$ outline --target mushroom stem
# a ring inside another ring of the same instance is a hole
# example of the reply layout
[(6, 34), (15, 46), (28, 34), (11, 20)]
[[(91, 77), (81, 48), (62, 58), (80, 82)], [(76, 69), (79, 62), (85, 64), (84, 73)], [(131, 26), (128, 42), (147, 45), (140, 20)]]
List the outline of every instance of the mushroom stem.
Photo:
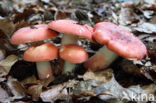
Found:
[(68, 34), (64, 34), (61, 41), (61, 45), (72, 44), (77, 44), (78, 36)]
[(72, 62), (65, 61), (64, 68), (64, 73), (73, 73), (75, 66), (76, 66), (75, 63), (70, 63)]
[(48, 78), (52, 78), (53, 80), (53, 77), (51, 65), (49, 61), (42, 61), (40, 62), (36, 62), (37, 70), (39, 78), (39, 79), (43, 80), (42, 79)]
[(84, 63), (85, 68), (87, 68), (92, 71), (96, 71), (96, 70), (108, 67), (118, 56), (118, 55), (110, 50), (105, 46), (104, 46), (98, 50), (94, 55), (85, 62), (85, 65)]
[[(78, 36), (68, 34), (64, 34), (62, 38), (61, 45), (72, 44), (77, 44)], [(64, 66), (64, 72), (63, 70), (64, 74), (72, 74), (74, 70), (75, 66), (75, 64), (70, 62), (65, 61)]]

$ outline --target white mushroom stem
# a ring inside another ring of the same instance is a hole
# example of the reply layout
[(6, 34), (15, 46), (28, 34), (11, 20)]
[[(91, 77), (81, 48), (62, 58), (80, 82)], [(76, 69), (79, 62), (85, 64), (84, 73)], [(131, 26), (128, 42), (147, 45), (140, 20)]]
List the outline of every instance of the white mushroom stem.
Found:
[(72, 62), (65, 61), (64, 68), (64, 73), (68, 73), (66, 74), (71, 73), (69, 74), (73, 73), (75, 66), (76, 66), (75, 63), (70, 63)]
[[(78, 36), (68, 34), (64, 34), (62, 38), (61, 45), (72, 44), (77, 44)], [(74, 64), (76, 63), (70, 63), (72, 62), (65, 61), (64, 66), (64, 73), (66, 74), (70, 73), (68, 74), (72, 74), (76, 65)]]
[(61, 45), (72, 44), (77, 44), (78, 36), (68, 34), (64, 34), (61, 41)]
[(39, 79), (43, 80), (44, 79), (49, 78), (53, 79), (53, 77), (51, 65), (49, 61), (42, 61), (40, 62), (36, 62), (37, 70), (39, 78)]
[(86, 61), (84, 65), (86, 69), (87, 67), (87, 69), (92, 71), (96, 71), (96, 70), (108, 67), (118, 56), (118, 55), (110, 50), (105, 46), (104, 46), (98, 50), (93, 56)]

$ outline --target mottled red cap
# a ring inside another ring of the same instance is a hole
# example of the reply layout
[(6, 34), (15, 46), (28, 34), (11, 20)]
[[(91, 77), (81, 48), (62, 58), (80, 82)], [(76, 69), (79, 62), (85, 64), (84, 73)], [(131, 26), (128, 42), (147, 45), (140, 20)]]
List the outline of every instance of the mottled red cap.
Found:
[(131, 33), (120, 27), (112, 23), (108, 22), (100, 22), (102, 23), (97, 23), (94, 28), (94, 32), (93, 37), (96, 41), (107, 46), (107, 48), (108, 48), (119, 55), (124, 57), (126, 58), (130, 58), (143, 59), (147, 54), (147, 50), (144, 44), (135, 36)]
[(24, 53), (24, 60), (33, 62), (46, 61), (52, 60), (56, 58), (57, 58), (58, 54), (58, 50), (56, 46), (50, 43), (45, 43), (43, 44), (42, 44), (38, 46), (34, 46), (34, 45), (29, 47)]
[(76, 23), (78, 22), (71, 20), (55, 20), (57, 21), (53, 21), (48, 24), (49, 25), (49, 29), (50, 28), (53, 30), (67, 34), (76, 35), (83, 37), (85, 37), (91, 39), (92, 38), (92, 34), (93, 28), (87, 25), (81, 25)]
[(53, 31), (49, 29), (47, 24), (38, 24), (40, 25), (35, 25), (31, 27), (24, 27), (18, 30), (12, 35), (11, 40), (10, 40), (12, 44), (20, 44), (25, 43), (38, 41), (48, 39), (56, 36), (59, 34), (57, 34)]
[(68, 44), (61, 46), (61, 47), (59, 51), (59, 53), (60, 57), (67, 61), (68, 61), (72, 63), (81, 63), (87, 60), (88, 58), (88, 54), (84, 48), (80, 46), (73, 44)]

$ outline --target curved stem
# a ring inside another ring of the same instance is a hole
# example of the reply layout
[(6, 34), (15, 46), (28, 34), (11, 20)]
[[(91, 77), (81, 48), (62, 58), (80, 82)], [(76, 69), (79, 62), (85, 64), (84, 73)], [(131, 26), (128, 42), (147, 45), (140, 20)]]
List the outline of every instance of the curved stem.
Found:
[(106, 49), (108, 48), (104, 46), (98, 50), (94, 55), (85, 62), (84, 66), (88, 69), (92, 71), (96, 71), (96, 70), (108, 67), (118, 56), (117, 54), (108, 49)]
[(39, 79), (43, 80), (41, 79), (52, 78), (53, 80), (53, 77), (51, 65), (49, 61), (43, 61), (39, 62), (36, 62), (37, 70), (39, 78)]

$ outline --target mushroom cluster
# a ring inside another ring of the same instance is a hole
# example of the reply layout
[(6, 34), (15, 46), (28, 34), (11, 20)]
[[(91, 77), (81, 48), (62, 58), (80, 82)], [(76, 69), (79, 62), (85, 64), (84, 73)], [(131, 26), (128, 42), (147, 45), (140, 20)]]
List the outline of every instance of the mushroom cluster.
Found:
[[(32, 62), (36, 62), (37, 69), (38, 75), (40, 79), (50, 78), (53, 79), (52, 69), (50, 63), (47, 61), (57, 58), (58, 54), (58, 50), (56, 46), (50, 43), (46, 43), (42, 42), (43, 43), (35, 43), (30, 46), (24, 53), (24, 60)], [(17, 44), (30, 43), (40, 41), (47, 39), (52, 38), (58, 35), (58, 34), (53, 31), (49, 29), (47, 24), (38, 24), (40, 25), (35, 25), (32, 27), (25, 27), (20, 29), (15, 32), (11, 38), (10, 42), (13, 44)]]
[[(77, 21), (69, 20), (55, 20), (57, 21), (52, 21), (48, 24), (41, 24), (22, 28), (16, 31), (11, 38), (11, 43), (14, 44), (31, 43), (31, 45), (24, 53), (24, 60), (34, 62), (36, 62), (38, 74), (40, 79), (44, 79), (48, 77), (53, 78), (52, 69), (50, 64), (48, 61), (52, 60), (58, 57), (58, 53), (61, 58), (65, 60), (64, 69), (65, 70), (63, 70), (65, 74), (70, 73), (72, 73), (76, 63), (83, 63), (84, 61), (84, 66), (89, 70), (96, 71), (96, 70), (108, 67), (118, 56), (118, 55), (127, 58), (143, 59), (147, 54), (147, 51), (145, 45), (135, 36), (131, 33), (122, 28), (121, 27), (109, 22), (101, 22), (96, 24), (93, 28), (87, 25), (81, 25), (76, 22)], [(82, 38), (86, 38), (92, 41), (94, 41), (94, 40), (99, 43), (105, 45), (96, 52), (93, 56), (88, 59), (88, 54), (86, 50), (82, 47), (77, 44), (77, 42), (80, 37)], [(59, 51), (55, 45), (48, 42), (44, 42), (43, 40), (55, 37), (58, 35), (55, 31), (62, 33), (63, 33), (63, 35), (60, 48), (59, 47)], [(38, 41), (43, 41), (41, 42), (36, 42)]]
[(73, 71), (75, 67), (75, 63), (81, 63), (87, 60), (88, 58), (88, 54), (84, 48), (78, 45), (77, 46), (77, 41), (79, 37), (91, 39), (92, 38), (92, 34), (93, 28), (87, 25), (81, 25), (76, 23), (78, 22), (71, 20), (57, 20), (49, 23), (49, 26), (52, 30), (63, 33), (64, 34), (62, 38), (61, 45), (59, 52), (61, 58), (65, 60), (64, 71), (65, 74), (70, 73), (70, 74), (74, 72)]

